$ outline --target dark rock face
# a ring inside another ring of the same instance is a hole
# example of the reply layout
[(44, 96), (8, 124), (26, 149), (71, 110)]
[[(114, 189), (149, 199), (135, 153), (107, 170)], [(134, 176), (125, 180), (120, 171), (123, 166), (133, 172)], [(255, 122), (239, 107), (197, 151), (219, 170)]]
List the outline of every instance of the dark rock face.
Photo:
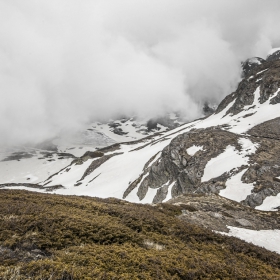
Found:
[(260, 124), (254, 127), (247, 132), (249, 134), (253, 136), (265, 138), (268, 138), (276, 140), (280, 140), (280, 117)]
[(280, 50), (278, 50), (276, 51), (267, 57), (267, 61), (272, 61), (280, 59)]
[[(143, 174), (134, 182), (130, 186), (125, 194), (125, 198), (135, 187), (139, 187), (137, 194), (141, 201), (146, 195), (149, 188), (158, 189), (153, 201), (153, 203), (157, 203), (161, 202), (166, 198), (168, 191), (168, 187), (173, 183), (171, 191), (172, 198), (185, 194), (214, 193), (218, 194), (220, 190), (226, 188), (226, 182), (230, 177), (247, 168), (241, 179), (246, 184), (254, 183), (252, 193), (241, 203), (253, 207), (260, 205), (267, 196), (276, 195), (280, 192), (280, 179), (276, 178), (280, 175), (280, 141), (276, 138), (280, 135), (279, 127), (274, 127), (280, 120), (276, 119), (263, 125), (266, 129), (257, 136), (253, 136), (262, 130), (262, 125), (257, 126), (249, 131), (252, 136), (246, 136), (249, 140), (257, 145), (257, 152), (248, 155), (248, 164), (240, 167), (234, 170), (229, 170), (218, 177), (202, 182), (201, 179), (203, 176), (206, 164), (213, 158), (215, 158), (224, 151), (227, 146), (234, 146), (237, 152), (241, 151), (241, 147), (238, 141), (239, 137), (244, 137), (244, 135), (240, 135), (216, 128), (211, 128), (196, 130), (180, 135), (174, 139), (162, 152), (161, 156), (148, 167), (144, 168)], [(187, 154), (187, 149), (195, 145), (204, 148), (198, 151), (192, 155)], [(267, 136), (262, 137), (262, 133), (267, 133)]]
[(256, 68), (261, 64), (265, 62), (265, 60), (259, 57), (255, 57), (253, 58), (247, 59), (246, 61), (241, 63), (242, 68), (243, 72), (242, 75), (244, 77), (248, 75), (252, 70)]
[(274, 196), (280, 193), (280, 180), (278, 179), (280, 172), (280, 160), (279, 156), (280, 152), (280, 117), (256, 126), (252, 129), (248, 131), (248, 134), (254, 136), (259, 145), (257, 152), (251, 156), (252, 165), (248, 169), (243, 176), (244, 182), (247, 183), (254, 183), (254, 188), (252, 194), (248, 196), (244, 202), (246, 204), (253, 207), (262, 204), (263, 200), (268, 196)]
[(88, 151), (82, 156), (84, 157), (95, 158), (100, 157), (104, 155), (102, 152), (98, 151)]
[(121, 124), (113, 122), (111, 123), (110, 123), (107, 125), (111, 128), (116, 128), (120, 126), (121, 126)]
[[(148, 168), (144, 168), (144, 172), (141, 177), (131, 184), (126, 195), (136, 187), (139, 186), (137, 195), (139, 196), (140, 200), (144, 198), (149, 188), (159, 189), (153, 201), (155, 203), (163, 201), (166, 197), (169, 185), (173, 182), (175, 182), (172, 189), (172, 197), (187, 193), (197, 193), (212, 192), (216, 193), (225, 187), (224, 184), (229, 175), (224, 174), (218, 178), (212, 179), (208, 182), (201, 183), (201, 178), (203, 174), (205, 166), (210, 159), (215, 157), (224, 151), (225, 148), (229, 145), (235, 146), (238, 150), (241, 148), (238, 142), (238, 136), (230, 132), (219, 129), (210, 128), (206, 129), (196, 130), (191, 132), (182, 134), (175, 138), (162, 152), (161, 157), (157, 160)], [(203, 147), (203, 150), (199, 150), (193, 155), (187, 154), (187, 149), (195, 145)]]
[[(239, 113), (243, 110), (245, 106), (249, 106), (253, 104), (255, 96), (254, 94), (257, 88), (260, 87), (260, 103), (262, 104), (268, 100), (272, 95), (276, 93), (280, 86), (280, 59), (275, 61), (265, 62), (257, 66), (250, 71), (250, 75), (243, 79), (238, 86), (237, 90), (228, 96), (221, 102), (216, 111), (216, 114), (220, 112), (228, 106), (233, 100), (234, 102), (227, 112), (226, 114), (231, 114), (235, 115)], [(279, 103), (280, 99), (280, 94), (279, 94), (270, 100), (270, 104), (274, 104)]]
[(125, 135), (129, 133), (125, 132), (120, 128), (114, 128), (113, 133), (114, 133), (118, 135)]

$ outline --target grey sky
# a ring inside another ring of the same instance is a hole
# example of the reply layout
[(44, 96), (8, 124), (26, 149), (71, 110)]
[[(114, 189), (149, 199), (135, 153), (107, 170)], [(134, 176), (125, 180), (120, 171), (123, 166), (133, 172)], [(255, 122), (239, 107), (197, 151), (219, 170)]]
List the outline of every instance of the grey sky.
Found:
[(0, 144), (19, 144), (28, 141), (40, 141), (53, 136), (64, 128), (74, 130), (91, 120), (112, 117), (118, 114), (136, 114), (144, 117), (155, 116), (167, 111), (176, 110), (184, 112), (187, 118), (192, 119), (199, 116), (201, 102), (205, 100), (219, 101), (234, 88), (240, 77), (240, 61), (252, 56), (265, 56), (270, 49), (280, 45), (279, 35), (280, 25), (280, 1), (240, 0), (171, 0), (52, 0), (0, 0)]

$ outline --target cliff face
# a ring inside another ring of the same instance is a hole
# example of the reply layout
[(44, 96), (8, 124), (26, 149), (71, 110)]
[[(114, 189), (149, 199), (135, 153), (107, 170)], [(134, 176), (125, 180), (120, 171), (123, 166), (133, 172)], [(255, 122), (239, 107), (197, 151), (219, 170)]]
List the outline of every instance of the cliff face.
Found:
[(221, 102), (216, 111), (218, 113), (228, 106), (230, 102), (235, 101), (226, 113), (235, 115), (239, 113), (243, 110), (247, 110), (246, 106), (254, 106), (257, 104), (253, 104), (255, 97), (255, 92), (258, 87), (259, 89), (259, 93), (258, 100), (260, 104), (265, 103), (268, 99), (273, 96), (274, 97), (270, 99), (269, 104), (276, 104), (280, 102), (280, 92), (274, 96), (273, 95), (277, 92), (280, 86), (280, 60), (271, 61), (265, 62), (257, 66), (248, 73), (240, 83), (236, 91), (229, 95)]

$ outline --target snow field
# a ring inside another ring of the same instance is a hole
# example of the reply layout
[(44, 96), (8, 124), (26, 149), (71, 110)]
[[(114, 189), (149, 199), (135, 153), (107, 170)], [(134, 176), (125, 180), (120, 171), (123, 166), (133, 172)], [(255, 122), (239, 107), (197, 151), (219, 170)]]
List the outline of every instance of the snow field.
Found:
[(280, 254), (280, 230), (258, 230), (260, 231), (242, 228), (227, 226), (229, 229), (229, 233), (219, 232), (221, 234), (229, 236), (233, 236), (241, 239), (247, 242), (252, 243), (258, 246), (263, 247), (269, 250), (277, 253)]
[(241, 178), (243, 175), (247, 170), (248, 169), (245, 169), (234, 175), (229, 179), (227, 180), (226, 184), (226, 188), (220, 191), (219, 194), (220, 196), (239, 202), (246, 199), (247, 196), (251, 194), (252, 189), (254, 188), (253, 184), (246, 184), (241, 181)]

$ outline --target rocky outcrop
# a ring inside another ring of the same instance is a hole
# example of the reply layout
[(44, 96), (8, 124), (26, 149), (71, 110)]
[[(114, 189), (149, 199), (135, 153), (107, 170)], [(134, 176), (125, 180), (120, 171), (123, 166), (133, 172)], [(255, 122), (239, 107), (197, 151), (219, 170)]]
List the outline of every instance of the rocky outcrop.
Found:
[(188, 195), (183, 195), (170, 200), (169, 203), (183, 207), (182, 214), (178, 217), (185, 221), (217, 231), (228, 231), (228, 226), (257, 230), (280, 229), (280, 213), (274, 212), (267, 213), (255, 210), (251, 208), (241, 205), (238, 203), (214, 194), (209, 195), (205, 194), (197, 195), (190, 194)]
[[(253, 207), (260, 205), (267, 196), (280, 194), (280, 179), (276, 180), (280, 173), (280, 142), (278, 139), (272, 139), (273, 135), (277, 135), (277, 129), (272, 125), (279, 120), (275, 120), (263, 125), (270, 133), (271, 139), (260, 135), (256, 137), (253, 133), (261, 129), (261, 125), (251, 130), (251, 137), (247, 136), (248, 139), (258, 147), (256, 152), (248, 155), (249, 159), (248, 164), (240, 167), (234, 170), (229, 170), (217, 177), (204, 182), (201, 181), (206, 165), (212, 158), (216, 158), (219, 155), (229, 146), (235, 147), (237, 152), (241, 151), (239, 140), (242, 136), (217, 128), (212, 128), (196, 130), (180, 135), (173, 140), (162, 152), (161, 156), (152, 164), (154, 157), (147, 164), (142, 175), (129, 186), (125, 193), (124, 198), (135, 188), (138, 187), (137, 195), (141, 201), (146, 195), (149, 188), (157, 189), (157, 192), (152, 203), (158, 203), (163, 201), (167, 196), (169, 186), (172, 184), (171, 197), (176, 197), (183, 194), (204, 193), (218, 193), (226, 187), (226, 183), (229, 178), (244, 169), (247, 169), (242, 178), (242, 182), (249, 184), (253, 182), (254, 186), (252, 193), (241, 203)], [(194, 146), (202, 147), (193, 155), (188, 154), (187, 150)], [(269, 130), (269, 123), (274, 129)]]
[(274, 51), (272, 50), (271, 54), (270, 54), (264, 59), (259, 57), (255, 57), (248, 59), (244, 62), (241, 63), (242, 69), (242, 77), (245, 77), (251, 74), (252, 71), (257, 69), (262, 64), (280, 59), (280, 49), (274, 49)]
[[(278, 130), (276, 134), (278, 137), (279, 132), (279, 126), (270, 131), (269, 130), (269, 123), (271, 124), (275, 122), (274, 121), (268, 122), (264, 132), (260, 132), (260, 135), (255, 138), (259, 145), (257, 152), (249, 157), (252, 163), (248, 169), (243, 176), (243, 181), (246, 183), (254, 183), (254, 189), (252, 190), (252, 194), (248, 196), (243, 203), (252, 207), (254, 207), (262, 204), (263, 200), (268, 196), (276, 196), (280, 191), (280, 183), (278, 179), (280, 172), (280, 160), (279, 156), (280, 152), (280, 141), (277, 139), (273, 139), (274, 135), (273, 130)], [(250, 133), (255, 133), (255, 131), (260, 131), (261, 126), (265, 127), (265, 123), (251, 130)], [(268, 136), (264, 135), (265, 132), (268, 131)]]
[[(254, 94), (257, 88), (260, 87), (260, 98), (259, 100), (262, 105), (265, 102), (277, 92), (280, 86), (280, 60), (264, 62), (253, 69), (250, 72), (240, 83), (236, 91), (229, 95), (221, 102), (216, 111), (216, 114), (220, 112), (226, 108), (233, 100), (234, 102), (226, 113), (235, 115), (243, 111), (245, 106), (249, 106), (253, 104), (255, 96)], [(280, 102), (280, 93), (274, 97), (270, 100), (270, 104), (276, 104)]]
[(276, 140), (280, 140), (280, 117), (265, 122), (258, 125), (254, 127), (247, 132), (248, 134), (256, 137), (267, 138)]
[(280, 49), (276, 49), (274, 52), (267, 56), (266, 60), (268, 61), (272, 61), (280, 59)]
[[(234, 146), (238, 150), (242, 148), (238, 142), (238, 136), (225, 130), (209, 128), (209, 129), (194, 130), (188, 133), (181, 134), (172, 141), (162, 152), (161, 157), (157, 160), (147, 169), (144, 168), (144, 173), (134, 182), (129, 186), (128, 191), (132, 191), (137, 186), (139, 187), (137, 194), (140, 200), (144, 198), (149, 188), (159, 189), (158, 190), (153, 202), (156, 203), (163, 201), (166, 197), (169, 185), (174, 182), (172, 189), (172, 197), (187, 193), (193, 193), (216, 192), (225, 187), (224, 181), (228, 178), (228, 174), (224, 174), (218, 178), (214, 178), (207, 182), (201, 182), (205, 166), (210, 159), (215, 157), (223, 152), (228, 145)], [(194, 146), (199, 146), (202, 148), (193, 155), (188, 154), (187, 149)]]
[[(273, 126), (278, 123), (279, 119), (276, 119), (258, 126), (248, 132), (253, 136), (247, 138), (258, 147), (256, 152), (248, 155), (249, 160), (247, 166), (242, 166), (235, 170), (229, 170), (220, 176), (204, 182), (201, 181), (206, 165), (212, 158), (215, 158), (224, 151), (227, 146), (233, 146), (238, 151), (242, 150), (238, 140), (242, 136), (223, 130), (216, 128), (211, 128), (192, 131), (178, 136), (163, 150), (160, 158), (152, 164), (139, 179), (134, 182), (134, 186), (130, 186), (130, 191), (137, 186), (139, 187), (137, 194), (141, 200), (144, 198), (149, 188), (159, 189), (154, 198), (153, 203), (161, 202), (166, 198), (168, 191), (168, 187), (174, 182), (171, 193), (173, 198), (183, 194), (200, 193), (214, 193), (218, 194), (220, 190), (225, 188), (227, 180), (233, 175), (246, 168), (247, 169), (242, 178), (243, 183), (254, 184), (253, 192), (241, 203), (253, 207), (260, 205), (267, 196), (276, 195), (280, 192), (280, 179), (277, 178), (280, 174), (280, 142), (277, 138), (279, 134), (279, 126)], [(187, 149), (195, 145), (203, 148), (192, 155), (187, 154)], [(262, 126), (266, 128), (263, 131), (263, 138), (261, 132), (257, 137), (258, 130), (262, 131)]]
[(259, 57), (256, 57), (248, 59), (246, 61), (241, 63), (242, 67), (242, 72), (243, 70), (242, 76), (244, 77), (248, 75), (252, 70), (256, 68), (261, 64), (265, 62), (265, 60)]

